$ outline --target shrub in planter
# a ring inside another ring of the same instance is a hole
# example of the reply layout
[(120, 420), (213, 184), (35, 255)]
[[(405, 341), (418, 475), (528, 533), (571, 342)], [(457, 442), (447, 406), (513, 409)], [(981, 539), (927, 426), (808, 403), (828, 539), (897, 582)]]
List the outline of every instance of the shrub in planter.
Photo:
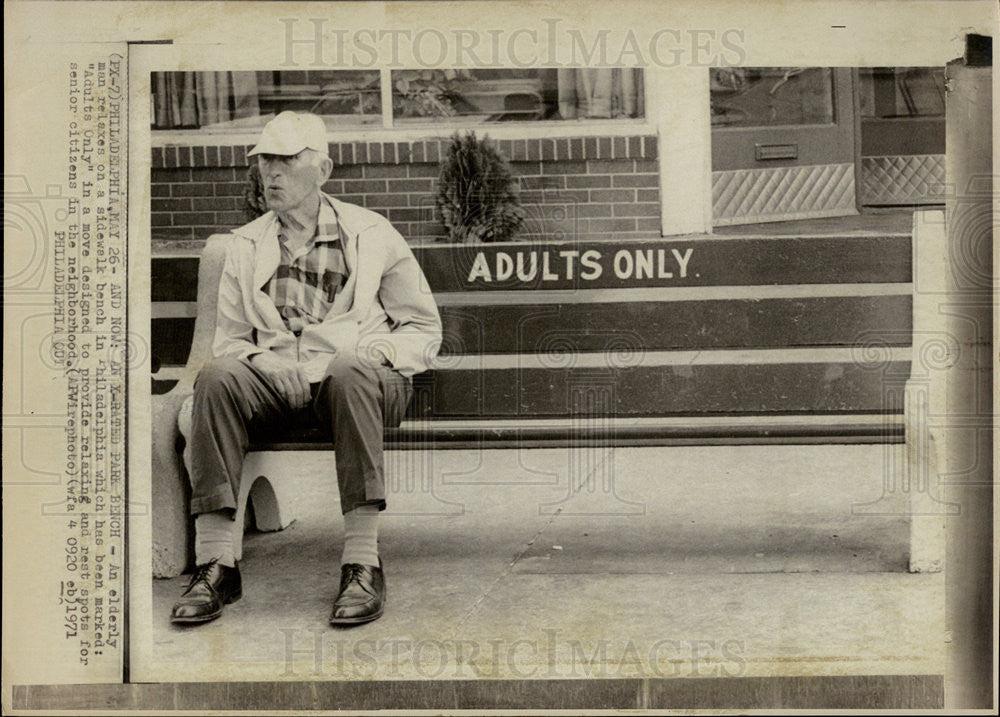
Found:
[(447, 155), (441, 164), (436, 205), (451, 242), (496, 242), (510, 239), (524, 220), (524, 212), (513, 189), (514, 180), (507, 162), (488, 138), (478, 139), (472, 131), (466, 134), (457, 133), (452, 136)]

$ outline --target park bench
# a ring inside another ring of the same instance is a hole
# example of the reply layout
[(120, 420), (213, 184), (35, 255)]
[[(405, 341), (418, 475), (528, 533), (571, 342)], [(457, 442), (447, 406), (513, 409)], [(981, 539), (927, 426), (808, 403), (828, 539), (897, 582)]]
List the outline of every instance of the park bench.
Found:
[[(433, 371), (414, 377), (414, 398), (402, 426), (385, 432), (387, 449), (588, 447), (753, 443), (900, 443), (904, 440), (903, 399), (912, 343), (911, 240), (909, 236), (722, 237), (713, 235), (663, 239), (418, 246), (413, 249), (439, 304), (444, 326), (443, 348)], [(174, 576), (189, 565), (192, 523), (187, 510), (188, 485), (179, 453), (188, 402), (196, 373), (210, 355), (226, 235), (210, 237), (199, 256), (162, 254), (153, 258), (153, 412), (153, 574)], [(258, 529), (279, 530), (294, 518), (282, 504), (281, 465), (290, 450), (333, 450), (317, 433), (275, 436), (250, 448), (241, 503), (250, 498)]]

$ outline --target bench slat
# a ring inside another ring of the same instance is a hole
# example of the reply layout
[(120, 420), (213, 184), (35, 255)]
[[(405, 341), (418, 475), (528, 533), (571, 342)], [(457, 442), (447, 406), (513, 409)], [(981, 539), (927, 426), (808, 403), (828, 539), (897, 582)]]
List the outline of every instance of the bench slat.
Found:
[[(879, 283), (912, 281), (910, 236), (827, 236), (823, 237), (694, 238), (689, 240), (638, 240), (614, 242), (519, 242), (504, 244), (414, 247), (414, 251), (434, 292), (645, 287), (664, 286), (715, 286), (775, 284)], [(653, 252), (654, 276), (619, 278), (614, 270), (614, 257), (619, 251), (632, 255)], [(580, 256), (589, 251), (600, 253), (601, 275), (590, 280), (582, 279), (579, 268), (567, 280), (566, 260), (558, 255), (561, 250), (575, 252)], [(498, 252), (513, 257), (515, 274), (506, 281), (495, 280)], [(534, 251), (537, 269), (533, 280), (521, 281), (516, 277), (516, 255), (522, 253), (522, 269), (530, 272), (530, 253)], [(486, 266), (491, 268), (491, 282), (481, 278), (468, 281), (480, 253)], [(671, 258), (673, 249), (684, 255), (690, 249), (691, 253), (687, 263), (686, 276), (680, 276), (679, 268)], [(674, 275), (669, 278), (659, 278), (659, 250), (664, 250), (664, 269)], [(554, 280), (543, 280), (544, 252), (548, 252), (550, 275), (559, 276)]]
[[(422, 246), (413, 247), (433, 292), (623, 288), (673, 286), (732, 286), (818, 284), (891, 283), (911, 281), (912, 272), (910, 236), (819, 236), (803, 238), (791, 237), (722, 238), (697, 236), (690, 240), (658, 240), (613, 242), (518, 242), (509, 244)], [(196, 299), (198, 258), (158, 256), (151, 260), (152, 301), (191, 301)], [(539, 267), (535, 281), (518, 281), (515, 276), (506, 281), (467, 281), (473, 265), (480, 251), (495, 274), (496, 254), (502, 252), (516, 258), (517, 251), (524, 254), (523, 264), (530, 266), (529, 252), (535, 252), (536, 259), (549, 252), (550, 273), (559, 273), (560, 280), (542, 280)], [(652, 251), (656, 265), (660, 248), (670, 257), (672, 248), (682, 253), (691, 248), (686, 277), (681, 277), (675, 266), (670, 279), (655, 277), (619, 279), (613, 270), (615, 253), (622, 251), (631, 253)], [(573, 251), (582, 256), (587, 251), (600, 252), (604, 268), (600, 277), (593, 280), (580, 279), (579, 264), (572, 280), (566, 279), (565, 260), (558, 257), (561, 251)]]
[(905, 295), (874, 297), (833, 297), (794, 299), (738, 300), (580, 304), (443, 307), (441, 311), (444, 327), (443, 355), (546, 352), (551, 350), (598, 351), (627, 347), (639, 350), (789, 347), (806, 346), (848, 346), (863, 342), (908, 346), (911, 340), (912, 298)]
[(165, 256), (153, 257), (151, 263), (151, 298), (152, 302), (171, 301), (196, 301), (197, 297), (199, 259), (195, 257), (177, 257)]
[[(627, 348), (647, 350), (796, 347), (805, 346), (848, 346), (862, 343), (899, 346), (909, 345), (911, 338), (912, 297), (905, 295), (784, 299), (532, 305), (441, 307), (444, 328), (442, 355), (616, 350)], [(169, 317), (152, 320), (152, 352), (165, 365), (182, 365), (186, 359), (194, 329), (194, 318)]]
[(909, 361), (895, 361), (877, 369), (856, 363), (714, 364), (662, 366), (643, 365), (618, 369), (551, 369), (533, 368), (435, 372), (432, 379), (425, 374), (414, 380), (416, 395), (410, 415), (437, 418), (466, 417), (565, 416), (583, 412), (625, 416), (658, 415), (699, 415), (711, 413), (745, 413), (858, 411), (877, 412), (899, 409), (895, 394), (909, 374)]
[[(619, 370), (616, 381), (611, 371), (599, 369), (487, 369), (480, 371), (451, 371), (421, 374), (413, 379), (416, 395), (407, 415), (426, 419), (543, 417), (568, 416), (574, 414), (573, 397), (589, 390), (608, 404), (599, 411), (611, 415), (634, 416), (731, 414), (735, 415), (840, 412), (902, 412), (902, 402), (896, 395), (911, 370), (909, 361), (893, 361), (877, 369), (851, 362), (794, 364), (641, 366)], [(177, 382), (172, 379), (152, 379), (153, 394), (165, 393)]]

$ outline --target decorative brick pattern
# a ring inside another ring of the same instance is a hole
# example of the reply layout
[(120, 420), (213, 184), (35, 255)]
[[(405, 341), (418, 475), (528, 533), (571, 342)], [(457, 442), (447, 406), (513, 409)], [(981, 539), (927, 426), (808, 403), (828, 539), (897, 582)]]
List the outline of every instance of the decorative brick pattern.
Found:
[[(592, 239), (613, 236), (620, 239), (659, 236), (660, 208), (656, 137), (622, 137), (499, 140), (498, 149), (510, 159), (527, 217), (517, 239), (526, 240)], [(443, 240), (447, 233), (437, 219), (434, 203), (439, 158), (444, 155), (447, 139), (396, 143), (357, 142), (330, 145), (335, 167), (324, 191), (387, 216), (404, 236), (415, 242)], [(153, 239), (197, 240), (244, 223), (243, 202), (250, 147), (207, 147), (188, 148), (166, 147), (153, 149), (151, 200)]]
[[(657, 138), (653, 135), (627, 137), (550, 138), (496, 141), (499, 150), (512, 161), (555, 160), (604, 160), (655, 159), (657, 155)], [(329, 145), (330, 155), (336, 164), (404, 164), (436, 161), (445, 154), (449, 139), (433, 139), (401, 142), (369, 142), (333, 143)], [(247, 154), (253, 146), (206, 146), (195, 147), (154, 147), (152, 151), (152, 168), (215, 167), (246, 166)]]

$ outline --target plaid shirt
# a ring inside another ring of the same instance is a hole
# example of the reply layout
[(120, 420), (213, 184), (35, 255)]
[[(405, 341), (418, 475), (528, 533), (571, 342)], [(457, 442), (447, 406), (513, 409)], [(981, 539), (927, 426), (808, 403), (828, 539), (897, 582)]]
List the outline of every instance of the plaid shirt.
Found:
[(279, 266), (264, 288), (278, 310), (287, 328), (297, 335), (308, 325), (322, 322), (328, 314), (337, 295), (344, 285), (348, 274), (342, 249), (342, 238), (336, 213), (328, 203), (322, 201), (316, 233), (306, 244), (293, 253), (288, 247), (281, 229), (278, 236), (281, 252)]

